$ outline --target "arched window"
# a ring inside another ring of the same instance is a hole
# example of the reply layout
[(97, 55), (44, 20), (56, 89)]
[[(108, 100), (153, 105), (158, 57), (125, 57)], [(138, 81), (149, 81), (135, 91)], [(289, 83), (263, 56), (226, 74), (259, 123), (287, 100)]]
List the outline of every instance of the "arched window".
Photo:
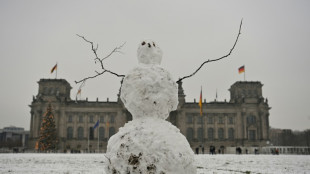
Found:
[(109, 130), (109, 138), (115, 134), (115, 128), (114, 127), (110, 127)]
[(249, 130), (248, 135), (250, 141), (255, 141), (256, 139), (256, 131), (254, 130)]
[(208, 128), (208, 138), (209, 140), (213, 140), (214, 138), (214, 129), (212, 128)]
[(83, 127), (79, 127), (78, 130), (78, 139), (80, 140), (84, 138), (84, 131)]
[(234, 129), (233, 128), (229, 128), (228, 131), (228, 138), (229, 140), (233, 140), (234, 138)]
[(103, 141), (104, 140), (105, 132), (104, 127), (100, 127), (99, 130), (99, 137), (100, 141)]
[(189, 142), (193, 141), (193, 135), (194, 133), (193, 128), (187, 128), (187, 130), (186, 137)]
[(218, 131), (218, 138), (219, 140), (223, 140), (224, 138), (224, 129), (223, 128), (219, 128)]
[(198, 138), (197, 136), (198, 140), (198, 141), (202, 142), (203, 138), (203, 129), (202, 128), (198, 128), (197, 132), (198, 134)]
[(72, 139), (73, 137), (73, 128), (72, 127), (68, 127), (67, 130), (67, 139)]

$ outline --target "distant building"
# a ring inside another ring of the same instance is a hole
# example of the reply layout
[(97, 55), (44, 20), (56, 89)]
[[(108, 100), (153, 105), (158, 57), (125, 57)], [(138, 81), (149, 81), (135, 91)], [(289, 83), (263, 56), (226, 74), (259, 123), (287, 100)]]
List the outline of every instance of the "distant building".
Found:
[[(188, 140), (193, 150), (199, 153), (203, 152), (208, 154), (211, 147), (215, 147), (216, 151), (226, 153), (228, 148), (243, 147), (264, 147), (269, 139), (269, 109), (268, 102), (262, 95), (262, 84), (259, 82), (248, 82), (246, 81), (234, 83), (229, 90), (231, 98), (230, 101), (225, 101), (203, 102), (203, 115), (200, 117), (200, 110), (197, 102), (186, 102), (184, 93), (181, 82), (178, 89), (179, 102), (178, 109), (170, 113), (170, 115), (167, 120), (179, 128), (181, 132)], [(49, 102), (51, 103), (54, 110), (55, 119), (59, 143), (58, 147), (61, 152), (68, 151), (88, 152), (88, 138), (89, 140), (89, 152), (98, 151), (98, 131), (99, 133), (99, 148), (101, 153), (106, 151), (108, 139), (117, 132), (119, 128), (132, 119), (131, 115), (124, 106), (119, 97), (116, 102), (106, 101), (89, 101), (85, 100), (76, 102), (70, 98), (70, 94), (71, 86), (65, 79), (41, 79), (39, 82), (39, 89), (38, 93), (33, 99), (31, 104), (30, 145), (33, 149), (39, 136), (40, 124)], [(100, 120), (99, 127), (93, 130), (93, 126), (97, 120)]]
[(271, 145), (274, 146), (293, 146), (291, 147), (299, 146), (310, 147), (310, 129), (302, 131), (293, 131), (289, 129), (279, 129), (271, 128), (270, 131), (270, 137)]
[(15, 151), (18, 151), (18, 149), (23, 149), (27, 148), (28, 141), (29, 137), (29, 131), (25, 131), (24, 128), (23, 128), (12, 126), (8, 127), (4, 127), (3, 129), (0, 129), (0, 148), (8, 148), (10, 149), (15, 148)]

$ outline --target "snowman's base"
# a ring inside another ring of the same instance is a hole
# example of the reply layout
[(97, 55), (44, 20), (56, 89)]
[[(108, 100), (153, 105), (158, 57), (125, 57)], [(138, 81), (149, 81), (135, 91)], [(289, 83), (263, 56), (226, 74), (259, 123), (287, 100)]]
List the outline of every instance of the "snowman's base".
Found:
[(172, 125), (170, 122), (160, 119), (146, 118), (148, 119), (136, 119), (128, 123), (122, 128), (120, 129), (118, 133), (111, 137), (108, 143), (107, 155), (108, 161), (107, 159), (106, 173), (119, 174), (196, 174), (196, 166), (194, 166), (194, 154), (185, 137), (180, 133), (179, 129)]

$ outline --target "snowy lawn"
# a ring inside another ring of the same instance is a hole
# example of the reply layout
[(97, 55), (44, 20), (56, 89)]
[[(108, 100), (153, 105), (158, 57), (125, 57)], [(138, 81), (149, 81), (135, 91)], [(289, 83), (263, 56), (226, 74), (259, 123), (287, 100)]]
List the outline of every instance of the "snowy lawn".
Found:
[[(195, 155), (196, 164), (198, 169), (197, 174), (216, 173), (284, 173), (302, 173), (310, 173), (310, 155), (301, 155)], [(0, 173), (62, 173), (66, 174), (79, 173), (99, 173), (104, 174), (105, 158), (103, 154), (0, 154)]]

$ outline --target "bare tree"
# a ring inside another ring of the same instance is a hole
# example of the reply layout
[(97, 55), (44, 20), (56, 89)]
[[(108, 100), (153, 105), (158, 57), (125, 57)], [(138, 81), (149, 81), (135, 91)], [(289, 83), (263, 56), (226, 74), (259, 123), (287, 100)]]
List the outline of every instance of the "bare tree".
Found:
[(218, 61), (227, 57), (230, 56), (230, 55), (234, 49), (238, 41), (239, 37), (241, 33), (242, 24), (242, 20), (241, 20), (239, 28), (239, 31), (236, 39), (233, 46), (228, 53), (228, 54), (225, 55), (219, 58), (215, 59), (210, 59), (212, 60), (208, 59), (208, 60), (203, 62), (192, 74), (185, 76), (181, 78), (178, 78), (180, 79), (176, 82), (178, 83), (182, 82), (182, 80), (189, 78), (193, 76), (206, 64), (212, 62)]
[(123, 79), (125, 76), (126, 75), (119, 74), (110, 70), (105, 67), (103, 61), (108, 58), (112, 56), (112, 54), (117, 53), (123, 53), (120, 51), (125, 44), (125, 42), (121, 45), (114, 48), (109, 54), (102, 58), (98, 57), (98, 52), (97, 54), (98, 47), (98, 43), (95, 49), (94, 44), (93, 42), (88, 40), (83, 36), (77, 34), (77, 36), (81, 38), (85, 41), (91, 45), (91, 48), (95, 56), (94, 61), (95, 59), (95, 63), (99, 62), (100, 64), (101, 70), (100, 72), (96, 71), (94, 72), (96, 73), (95, 75), (83, 78), (82, 80), (76, 81), (74, 82), (77, 84), (81, 83), (81, 84), (78, 90), (77, 95), (81, 92), (81, 88), (85, 85), (86, 80), (94, 78), (101, 75), (105, 73), (109, 73), (121, 78), (121, 85), (123, 80)]
[[(112, 54), (117, 53), (123, 53), (120, 51), (125, 44), (125, 43), (119, 46), (114, 48), (109, 54), (102, 58), (99, 58), (98, 55), (97, 51), (98, 49), (98, 43), (96, 47), (95, 48), (93, 42), (88, 40), (83, 36), (77, 34), (77, 36), (81, 38), (85, 41), (91, 45), (92, 52), (94, 53), (95, 57), (95, 63), (99, 62), (100, 64), (101, 70), (100, 72), (96, 71), (95, 70), (96, 74), (95, 75), (83, 78), (82, 80), (76, 81), (74, 82), (77, 84), (81, 83), (81, 84), (77, 93), (77, 95), (81, 92), (81, 88), (85, 85), (86, 80), (94, 78), (101, 75), (105, 73), (109, 73), (121, 78), (121, 86), (125, 75), (119, 74), (110, 70), (106, 68), (105, 67), (103, 61), (108, 58), (111, 57)], [(219, 58), (215, 59), (209, 59), (205, 61), (191, 74), (178, 79), (177, 83), (183, 82), (181, 81), (188, 78), (189, 78), (193, 76), (206, 64), (212, 62), (218, 61), (227, 57), (230, 56), (236, 45), (238, 41), (239, 37), (241, 33), (242, 24), (242, 20), (241, 20), (238, 34), (233, 46), (227, 54)]]

